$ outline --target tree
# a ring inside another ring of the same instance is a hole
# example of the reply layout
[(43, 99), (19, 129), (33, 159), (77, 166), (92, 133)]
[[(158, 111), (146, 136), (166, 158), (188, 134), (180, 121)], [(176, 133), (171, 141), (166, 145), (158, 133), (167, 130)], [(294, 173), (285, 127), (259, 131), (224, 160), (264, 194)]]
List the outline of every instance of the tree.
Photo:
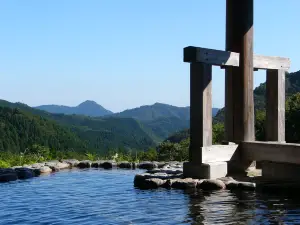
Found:
[(288, 142), (299, 143), (300, 141), (300, 93), (296, 93), (287, 99), (286, 104), (286, 141)]

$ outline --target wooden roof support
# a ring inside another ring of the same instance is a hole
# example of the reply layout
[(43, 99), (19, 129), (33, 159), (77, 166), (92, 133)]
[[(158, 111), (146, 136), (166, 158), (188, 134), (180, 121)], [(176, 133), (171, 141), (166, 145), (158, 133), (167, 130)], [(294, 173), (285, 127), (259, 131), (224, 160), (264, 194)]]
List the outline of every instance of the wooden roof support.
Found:
[[(225, 51), (205, 48), (199, 47), (189, 46), (184, 48), (184, 62), (195, 63), (195, 62), (211, 64), (211, 65), (225, 67), (225, 68), (230, 66), (235, 67), (239, 67), (240, 58), (240, 54), (235, 52)], [(286, 58), (273, 56), (253, 55), (253, 67), (256, 69), (272, 69), (279, 70), (277, 69), (285, 70), (289, 70), (291, 62), (289, 58)]]
[(254, 141), (255, 137), (254, 122), (254, 110), (253, 87), (253, 9), (253, 0), (226, 0), (226, 51), (230, 51), (239, 53), (239, 67), (231, 69), (226, 71), (225, 79), (227, 80), (226, 85), (227, 83), (226, 89), (228, 89), (225, 94), (225, 119), (228, 122), (224, 126), (228, 126), (226, 131), (229, 134), (228, 141), (240, 142), (241, 141)]

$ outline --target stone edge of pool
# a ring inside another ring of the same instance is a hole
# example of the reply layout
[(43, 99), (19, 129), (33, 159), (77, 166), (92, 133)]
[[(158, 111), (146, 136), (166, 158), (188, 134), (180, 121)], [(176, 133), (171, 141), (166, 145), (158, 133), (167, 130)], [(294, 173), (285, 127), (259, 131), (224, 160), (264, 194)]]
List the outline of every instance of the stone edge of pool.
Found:
[(55, 172), (59, 172), (61, 170), (76, 168), (80, 169), (89, 168), (96, 168), (111, 169), (115, 168), (126, 169), (137, 169), (135, 168), (144, 169), (151, 169), (164, 166), (167, 163), (159, 162), (151, 162), (131, 163), (126, 161), (120, 162), (116, 162), (112, 160), (105, 160), (91, 161), (89, 160), (79, 161), (75, 159), (67, 159), (63, 160), (54, 160), (40, 163), (36, 163), (31, 165), (15, 166), (11, 168), (0, 168), (0, 183), (14, 181), (19, 179), (20, 180), (28, 179), (39, 176), (43, 174), (47, 174)]
[(268, 181), (263, 179), (257, 171), (249, 171), (250, 177), (226, 177), (215, 179), (196, 179), (185, 177), (183, 175), (183, 162), (154, 162), (146, 161), (138, 163), (131, 163), (126, 161), (120, 162), (116, 162), (112, 160), (106, 160), (92, 161), (88, 160), (80, 161), (73, 159), (59, 160), (61, 161), (55, 160), (41, 163), (37, 163), (30, 165), (17, 166), (10, 168), (0, 168), (0, 183), (27, 179), (39, 176), (43, 174), (47, 174), (57, 172), (61, 170), (76, 168), (80, 169), (89, 168), (95, 168), (112, 169), (116, 168), (121, 169), (135, 169), (137, 168), (147, 170), (143, 173), (134, 175), (134, 187), (141, 189), (147, 189), (168, 188), (180, 189), (221, 190), (225, 189), (230, 190), (236, 189), (243, 190), (256, 190), (285, 189), (300, 188), (300, 181)]

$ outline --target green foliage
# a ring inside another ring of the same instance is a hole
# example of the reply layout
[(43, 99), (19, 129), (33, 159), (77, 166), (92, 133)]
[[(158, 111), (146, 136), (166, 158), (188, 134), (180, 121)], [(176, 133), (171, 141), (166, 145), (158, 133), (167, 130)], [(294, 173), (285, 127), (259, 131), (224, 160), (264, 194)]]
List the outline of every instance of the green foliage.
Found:
[(298, 143), (300, 142), (300, 98), (300, 93), (296, 93), (287, 99), (286, 104), (286, 140), (287, 142)]
[(170, 141), (172, 143), (178, 143), (185, 139), (189, 138), (190, 134), (190, 130), (188, 129), (184, 129), (184, 130), (177, 132), (167, 138), (165, 141)]
[(221, 143), (224, 139), (224, 132), (225, 132), (224, 128), (224, 124), (222, 123), (215, 123), (217, 124), (213, 124), (212, 131), (212, 140), (213, 144), (221, 144)]
[(46, 146), (52, 149), (65, 150), (71, 148), (75, 148), (79, 150), (86, 149), (85, 143), (75, 134), (68, 129), (60, 126), (53, 122), (39, 116), (35, 116), (29, 113), (23, 112), (18, 109), (14, 109), (0, 106), (0, 151), (4, 151), (19, 152), (23, 151), (27, 148), (31, 146), (32, 150), (43, 151), (33, 144), (37, 144), (41, 146)]
[[(286, 96), (287, 98), (299, 92), (300, 92), (300, 71), (298, 71), (294, 73), (287, 73), (286, 76), (285, 88), (286, 92)], [(259, 110), (261, 111), (265, 110), (265, 101), (266, 87), (266, 83), (264, 82), (254, 89), (254, 105), (255, 111)], [(217, 114), (214, 118), (214, 122), (224, 122), (225, 120), (225, 110), (223, 107)]]
[(137, 153), (137, 160), (150, 161), (157, 161), (158, 159), (158, 157), (157, 152), (155, 148), (150, 148), (150, 149), (146, 151), (142, 151)]
[(150, 129), (152, 133), (156, 136), (158, 141), (161, 141), (169, 137), (170, 134), (174, 133), (187, 128), (188, 126), (189, 128), (189, 120), (184, 120), (180, 118), (176, 117), (163, 117), (148, 121), (144, 121), (142, 122), (146, 127)]
[(136, 119), (140, 121), (149, 121), (158, 119), (163, 118), (175, 117), (180, 119), (183, 120), (188, 120), (189, 118), (189, 107), (176, 107), (171, 105), (159, 103), (154, 103), (156, 104), (142, 106), (138, 108), (131, 109), (123, 111), (124, 112), (114, 114), (114, 116), (118, 117), (127, 118), (132, 118)]
[(184, 161), (188, 159), (188, 152), (189, 140), (187, 139), (188, 140), (183, 140), (183, 142), (179, 143), (172, 143), (168, 141), (162, 142), (157, 148), (157, 150), (158, 160), (163, 161)]
[(87, 158), (87, 159), (92, 161), (96, 160), (96, 155), (91, 153), (87, 153), (85, 154)]
[(2, 160), (1, 160), (0, 161), (0, 168), (8, 168), (12, 166), (7, 162)]
[[(76, 115), (51, 114), (40, 110), (31, 108), (23, 104), (17, 103), (11, 103), (0, 100), (0, 151), (18, 151), (23, 150), (35, 143), (40, 145), (49, 147), (50, 149), (63, 150), (73, 149), (77, 152), (84, 152), (88, 149), (103, 154), (110, 148), (117, 148), (121, 147), (144, 150), (155, 146), (155, 142), (149, 134), (144, 128), (142, 124), (135, 120), (130, 118), (94, 118)], [(2, 104), (6, 107), (1, 107)]]
[(260, 141), (264, 141), (265, 139), (265, 124), (266, 114), (264, 110), (256, 110), (255, 117), (255, 132), (256, 140)]

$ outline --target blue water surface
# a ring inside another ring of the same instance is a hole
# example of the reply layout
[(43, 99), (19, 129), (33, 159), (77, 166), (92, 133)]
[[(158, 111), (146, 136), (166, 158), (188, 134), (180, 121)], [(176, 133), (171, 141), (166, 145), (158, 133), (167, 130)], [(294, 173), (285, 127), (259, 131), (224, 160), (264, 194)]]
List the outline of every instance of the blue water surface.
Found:
[(155, 190), (140, 190), (133, 187), (134, 175), (142, 171), (118, 170), (86, 169), (88, 170), (68, 170), (27, 180), (0, 184), (1, 199), (0, 204), (0, 224), (7, 225), (11, 224), (15, 225), (38, 224), (48, 225), (53, 224), (78, 224), (82, 225), (95, 224), (214, 224), (295, 224), (300, 223), (300, 196), (283, 193), (270, 194), (240, 191), (236, 192), (225, 191), (209, 192), (201, 192), (159, 189)]

